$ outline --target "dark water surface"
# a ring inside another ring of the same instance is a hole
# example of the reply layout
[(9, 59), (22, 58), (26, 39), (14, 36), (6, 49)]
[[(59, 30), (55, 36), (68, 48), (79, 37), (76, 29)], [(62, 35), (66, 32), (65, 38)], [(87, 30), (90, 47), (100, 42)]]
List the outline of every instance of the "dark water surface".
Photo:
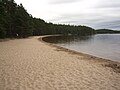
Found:
[(74, 36), (75, 37), (71, 36), (55, 37), (50, 37), (50, 42), (53, 43), (58, 44), (56, 45), (60, 46), (73, 50), (84, 53), (88, 54), (102, 58), (108, 59), (116, 61), (120, 61), (120, 34), (95, 34), (97, 35), (89, 36), (80, 36), (82, 37)]

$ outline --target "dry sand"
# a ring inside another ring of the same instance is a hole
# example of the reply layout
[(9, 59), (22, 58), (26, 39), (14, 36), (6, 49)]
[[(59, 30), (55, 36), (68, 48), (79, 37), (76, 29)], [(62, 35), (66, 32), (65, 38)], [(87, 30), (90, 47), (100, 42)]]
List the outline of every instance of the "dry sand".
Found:
[(23, 39), (19, 39), (11, 40), (3, 42), (0, 42), (0, 90), (120, 90), (120, 68), (119, 63), (117, 63), (89, 56), (90, 55), (79, 54), (59, 48), (51, 46), (50, 45), (38, 40), (39, 37), (30, 37), (32, 38)]

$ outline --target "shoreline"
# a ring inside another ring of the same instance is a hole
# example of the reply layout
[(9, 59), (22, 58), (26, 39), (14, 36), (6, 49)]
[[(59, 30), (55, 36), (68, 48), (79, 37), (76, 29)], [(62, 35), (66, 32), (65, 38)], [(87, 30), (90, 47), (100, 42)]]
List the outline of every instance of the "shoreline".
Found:
[[(116, 60), (108, 59), (100, 57), (93, 55), (85, 53), (80, 52), (75, 50), (71, 50), (71, 49), (60, 46), (59, 46), (55, 44), (50, 42), (49, 39), (49, 37), (60, 36), (62, 35), (44, 35), (46, 36), (42, 36), (40, 40), (41, 41), (45, 42), (46, 43), (51, 46), (62, 49), (65, 51), (72, 52), (75, 54), (84, 55), (90, 57), (92, 57), (98, 59), (109, 61), (113, 62), (120, 63), (120, 61)], [(44, 39), (48, 39), (48, 40), (44, 40)]]
[(45, 36), (34, 36), (36, 37), (32, 37), (23, 39), (16, 39), (3, 42), (0, 42), (0, 83), (0, 90), (52, 90), (119, 90), (120, 88), (120, 72), (119, 64), (114, 62), (101, 59), (88, 55), (71, 51), (72, 50), (65, 49), (54, 45), (43, 41), (42, 38)]
[(92, 55), (91, 55), (84, 53), (69, 49), (65, 48), (61, 46), (59, 46), (49, 42), (50, 41), (43, 40), (46, 38), (52, 37), (55, 36), (61, 36), (59, 35), (46, 35), (41, 37), (38, 39), (38, 40), (44, 43), (45, 43), (50, 46), (54, 47), (58, 49), (58, 51), (62, 51), (67, 52), (71, 54), (73, 54), (81, 56), (81, 55), (85, 57), (86, 58), (91, 60), (92, 59), (94, 61), (106, 63), (108, 64), (105, 65), (104, 66), (112, 68), (114, 71), (120, 73), (120, 62), (118, 61), (107, 59), (102, 58)]

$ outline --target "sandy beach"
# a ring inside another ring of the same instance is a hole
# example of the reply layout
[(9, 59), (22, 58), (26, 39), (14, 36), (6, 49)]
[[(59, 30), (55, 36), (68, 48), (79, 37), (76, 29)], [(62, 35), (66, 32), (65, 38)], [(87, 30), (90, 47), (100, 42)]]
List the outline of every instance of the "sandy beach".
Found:
[(76, 53), (69, 50), (52, 45), (46, 43), (41, 40), (38, 39), (41, 37), (29, 37), (31, 38), (21, 39), (8, 40), (6, 41), (0, 42), (0, 90), (120, 90), (120, 63), (115, 62), (98, 58), (80, 53)]

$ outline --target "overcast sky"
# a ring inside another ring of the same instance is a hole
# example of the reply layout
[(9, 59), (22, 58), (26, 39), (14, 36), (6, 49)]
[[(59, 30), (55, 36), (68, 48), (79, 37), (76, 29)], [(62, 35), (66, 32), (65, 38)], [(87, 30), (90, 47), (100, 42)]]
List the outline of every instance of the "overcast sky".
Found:
[(22, 3), (25, 8), (28, 12), (30, 14), (34, 17), (40, 18), (46, 21), (47, 22), (66, 24), (77, 25), (85, 25), (90, 26), (97, 29), (102, 28), (119, 29), (120, 31), (120, 0), (15, 0), (15, 2), (19, 4)]

